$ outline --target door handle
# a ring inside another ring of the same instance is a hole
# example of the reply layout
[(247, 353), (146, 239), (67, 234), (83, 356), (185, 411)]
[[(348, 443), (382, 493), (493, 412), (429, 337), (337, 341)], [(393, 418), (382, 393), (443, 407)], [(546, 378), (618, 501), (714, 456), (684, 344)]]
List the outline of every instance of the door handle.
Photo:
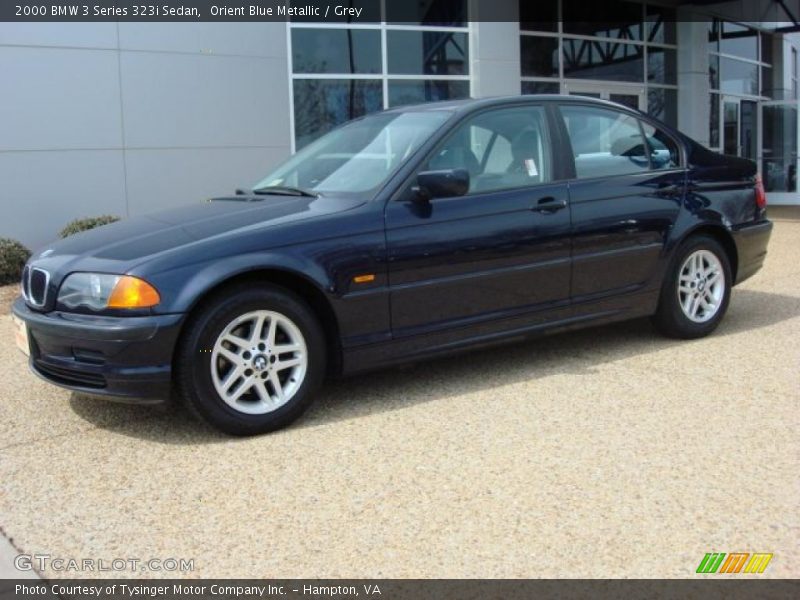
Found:
[(551, 196), (541, 198), (537, 201), (536, 205), (531, 208), (532, 211), (542, 213), (552, 213), (567, 207), (567, 201), (563, 199), (557, 199)]

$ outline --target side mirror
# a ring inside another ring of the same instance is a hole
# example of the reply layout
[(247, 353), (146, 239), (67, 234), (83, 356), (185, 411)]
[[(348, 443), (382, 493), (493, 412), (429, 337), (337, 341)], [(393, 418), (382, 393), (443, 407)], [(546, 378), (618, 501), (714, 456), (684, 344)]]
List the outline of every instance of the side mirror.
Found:
[(448, 169), (442, 170), (424, 171), (417, 174), (417, 185), (412, 188), (416, 198), (423, 201), (427, 201), (433, 198), (439, 198), (461, 196), (466, 194), (469, 190), (470, 178), (469, 172), (465, 169)]

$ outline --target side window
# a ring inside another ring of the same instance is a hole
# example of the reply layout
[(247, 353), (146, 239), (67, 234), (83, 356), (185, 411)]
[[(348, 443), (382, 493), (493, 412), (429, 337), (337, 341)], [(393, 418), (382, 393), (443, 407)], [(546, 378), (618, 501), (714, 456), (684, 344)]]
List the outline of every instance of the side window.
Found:
[(470, 129), (471, 146), (472, 150), (479, 162), (482, 161), (487, 152), (491, 147), (493, 142), (494, 134), (491, 130), (478, 126), (472, 125)]
[(569, 136), (575, 161), (576, 174), (578, 178), (587, 178), (629, 174), (650, 170), (648, 155), (638, 120), (625, 114), (609, 109), (584, 106), (562, 106), (560, 110), (565, 121)]
[(656, 169), (671, 169), (680, 167), (680, 155), (678, 147), (674, 140), (661, 130), (643, 121), (642, 125), (650, 153), (651, 168)]
[(472, 144), (472, 148), (475, 155), (481, 165), (481, 169), (484, 174), (491, 173), (504, 173), (511, 163), (513, 159), (511, 151), (511, 143), (507, 138), (493, 131), (477, 125), (471, 126)]
[(484, 174), (489, 174), (493, 173), (500, 174), (506, 172), (511, 166), (514, 159), (512, 151), (512, 141), (503, 136), (497, 135), (491, 149), (487, 154), (486, 160), (484, 162)]
[(461, 124), (434, 153), (421, 170), (466, 169), (470, 174), (470, 184), (469, 193), (486, 192), (517, 188), (552, 181), (552, 173), (549, 140), (544, 109), (540, 106), (502, 108), (482, 113)]

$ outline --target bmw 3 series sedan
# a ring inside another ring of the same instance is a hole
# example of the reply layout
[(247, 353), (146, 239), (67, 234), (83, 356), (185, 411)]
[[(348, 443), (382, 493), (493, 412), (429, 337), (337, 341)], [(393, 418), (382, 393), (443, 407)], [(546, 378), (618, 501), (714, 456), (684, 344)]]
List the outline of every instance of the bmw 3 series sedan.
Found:
[(753, 275), (763, 264), (772, 227), (766, 216), (766, 195), (753, 161), (714, 153), (663, 123), (630, 108), (590, 98), (544, 95), (427, 104), (389, 110), (346, 123), (301, 150), (258, 183), (235, 194), (129, 219), (53, 243), (33, 256), (23, 272), (22, 295), (14, 304), (20, 346), (29, 354), (31, 370), (46, 381), (83, 393), (138, 402), (182, 401), (197, 416), (230, 434), (257, 434), (285, 426), (303, 414), (327, 376), (339, 376), (540, 334), (647, 316), (663, 335), (688, 339), (709, 335), (725, 315), (733, 286)]

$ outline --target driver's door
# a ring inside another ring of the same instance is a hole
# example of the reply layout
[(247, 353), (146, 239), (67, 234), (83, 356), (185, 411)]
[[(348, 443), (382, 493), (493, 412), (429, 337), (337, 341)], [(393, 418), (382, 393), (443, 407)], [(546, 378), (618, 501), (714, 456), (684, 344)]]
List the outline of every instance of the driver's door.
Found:
[(442, 344), (551, 318), (553, 312), (542, 309), (564, 310), (568, 303), (570, 279), (570, 219), (566, 183), (554, 182), (552, 138), (544, 105), (524, 105), (484, 111), (457, 126), (453, 133), (435, 150), (420, 170), (467, 169), (470, 174), (470, 190), (465, 196), (416, 201), (410, 183), (400, 197), (386, 204), (386, 222), (393, 335), (394, 339), (435, 332), (443, 332)]

